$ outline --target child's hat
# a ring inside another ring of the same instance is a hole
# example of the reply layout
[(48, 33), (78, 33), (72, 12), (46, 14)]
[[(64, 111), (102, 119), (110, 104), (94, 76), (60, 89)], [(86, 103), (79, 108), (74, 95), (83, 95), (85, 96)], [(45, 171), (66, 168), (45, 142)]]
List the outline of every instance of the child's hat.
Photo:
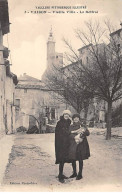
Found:
[(65, 114), (69, 114), (67, 115), (71, 116), (71, 114), (70, 110), (64, 110), (63, 112), (63, 116)]
[(78, 118), (80, 119), (80, 114), (77, 113), (72, 116), (72, 120), (77, 117)]

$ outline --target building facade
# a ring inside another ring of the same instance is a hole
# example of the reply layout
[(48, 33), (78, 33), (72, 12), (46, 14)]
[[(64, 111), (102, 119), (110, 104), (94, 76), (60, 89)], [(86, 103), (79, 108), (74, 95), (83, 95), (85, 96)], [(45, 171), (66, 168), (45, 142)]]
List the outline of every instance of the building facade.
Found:
[[(52, 121), (56, 121), (59, 117), (59, 105), (55, 103), (55, 100), (53, 92), (46, 88), (43, 82), (41, 82), (41, 80), (34, 78), (24, 73), (23, 75), (18, 78), (18, 83), (16, 87), (15, 94), (16, 115), (16, 129), (22, 126), (26, 128), (27, 129), (29, 129), (34, 126), (37, 125), (38, 129), (40, 127), (38, 122), (42, 123), (40, 125), (44, 126), (43, 123), (47, 123)], [(41, 127), (43, 131), (43, 129), (45, 127)]]
[(15, 86), (17, 83), (17, 78), (10, 70), (10, 64), (8, 60), (7, 59), (9, 55), (9, 50), (5, 47), (3, 45), (3, 35), (9, 33), (9, 21), (8, 8), (8, 4), (7, 0), (0, 0), (0, 138), (6, 134), (9, 134), (14, 133), (15, 129), (15, 107), (14, 102)]
[[(121, 25), (120, 29), (119, 29), (115, 31), (110, 34), (110, 43), (112, 44), (116, 43), (116, 48), (118, 51), (121, 57), (122, 57), (122, 23), (120, 23), (120, 27)], [(115, 113), (118, 109), (120, 113), (116, 113), (116, 115), (114, 113), (113, 117), (113, 123), (115, 123), (115, 125), (119, 124), (119, 126), (122, 126), (122, 108), (121, 110), (122, 106), (122, 98), (114, 102), (113, 103), (113, 112)], [(122, 80), (120, 81), (121, 83), (122, 81)], [(121, 71), (122, 73), (122, 68)]]

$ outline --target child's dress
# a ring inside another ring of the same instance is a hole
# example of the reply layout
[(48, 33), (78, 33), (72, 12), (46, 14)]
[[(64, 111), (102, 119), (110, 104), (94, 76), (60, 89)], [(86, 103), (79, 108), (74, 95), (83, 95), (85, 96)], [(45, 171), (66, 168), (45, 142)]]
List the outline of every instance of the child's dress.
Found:
[(70, 161), (83, 160), (88, 159), (90, 157), (90, 153), (89, 146), (86, 136), (88, 136), (90, 134), (88, 129), (84, 127), (82, 127), (84, 130), (84, 132), (81, 137), (83, 140), (78, 144), (75, 139), (78, 134), (76, 133), (71, 133), (71, 131), (74, 131), (79, 129), (79, 127), (80, 129), (82, 125), (79, 121), (78, 123), (75, 123), (71, 124), (69, 130), (70, 130), (70, 134), (69, 138), (70, 142), (68, 143), (70, 143), (69, 150), (69, 159)]

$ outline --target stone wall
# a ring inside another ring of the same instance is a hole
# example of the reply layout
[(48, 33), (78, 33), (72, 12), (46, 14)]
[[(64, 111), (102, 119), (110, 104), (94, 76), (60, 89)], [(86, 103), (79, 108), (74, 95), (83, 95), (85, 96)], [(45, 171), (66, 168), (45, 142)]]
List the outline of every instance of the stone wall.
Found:
[(0, 139), (5, 133), (5, 68), (3, 64), (4, 64), (3, 53), (3, 37), (1, 27), (1, 22), (0, 24)]
[(13, 81), (12, 73), (9, 75), (6, 74), (6, 69), (5, 60), (3, 54), (4, 47), (3, 46), (3, 37), (1, 29), (0, 31), (0, 138), (4, 136), (4, 135), (8, 133), (9, 134), (14, 132), (15, 128), (15, 112), (14, 99), (15, 83)]

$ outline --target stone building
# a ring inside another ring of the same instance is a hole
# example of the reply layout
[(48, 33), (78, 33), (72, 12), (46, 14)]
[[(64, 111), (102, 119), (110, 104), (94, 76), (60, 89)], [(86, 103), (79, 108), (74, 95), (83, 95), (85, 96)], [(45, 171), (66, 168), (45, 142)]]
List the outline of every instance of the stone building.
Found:
[(57, 120), (59, 117), (58, 106), (55, 102), (55, 98), (53, 98), (53, 92), (46, 88), (45, 87), (44, 83), (40, 80), (32, 77), (25, 73), (18, 78), (18, 83), (16, 87), (15, 95), (16, 115), (16, 129), (22, 126), (26, 128), (26, 129), (30, 128), (35, 125), (39, 126), (38, 121), (43, 122), (42, 120), (45, 119), (46, 121), (44, 122), (48, 123), (48, 121)]
[[(70, 82), (70, 76), (71, 78), (76, 77), (77, 79), (78, 75), (78, 71), (80, 75), (82, 73), (81, 64), (81, 63), (85, 65), (83, 66), (89, 66), (90, 62), (90, 52), (89, 47), (93, 46), (91, 44), (86, 46), (85, 46), (79, 49), (78, 48), (79, 54), (79, 62), (75, 62), (66, 66), (62, 68), (63, 73), (65, 78), (63, 79), (67, 80), (67, 78)], [(99, 127), (100, 125), (101, 127), (103, 122), (104, 124), (105, 120), (106, 105), (104, 101), (99, 101), (94, 98), (88, 106), (87, 119), (88, 124), (91, 122), (89, 121), (94, 121), (93, 125), (96, 123), (97, 126), (99, 122)], [(81, 118), (85, 118), (85, 115), (86, 111), (84, 107), (80, 112)], [(102, 47), (102, 45), (98, 46), (101, 47)], [(73, 84), (73, 82), (70, 83)]]
[[(111, 44), (116, 43), (116, 46), (121, 57), (122, 55), (122, 23), (120, 23), (121, 28), (115, 31), (110, 34), (110, 42)], [(118, 108), (120, 108), (120, 112), (118, 116), (117, 115), (116, 119), (115, 118), (115, 117), (114, 115), (114, 119), (115, 121), (116, 120), (118, 121), (115, 123), (120, 123), (118, 124), (122, 126), (122, 108), (121, 110), (122, 106), (122, 98), (118, 100), (114, 102), (113, 103), (113, 111), (114, 111)], [(117, 119), (118, 117), (119, 119), (119, 120)]]
[(121, 28), (115, 31), (110, 34), (110, 42), (113, 43), (111, 42), (115, 41), (118, 48), (118, 50), (122, 55), (122, 23), (120, 23)]
[[(94, 118), (94, 122), (99, 123), (99, 127), (100, 125), (100, 123), (104, 123), (105, 121), (106, 106), (106, 102), (102, 100), (98, 101), (95, 97), (93, 100), (93, 103), (89, 105), (88, 116), (88, 120), (90, 120)], [(79, 58), (85, 66), (90, 66), (90, 64), (93, 64), (89, 62), (92, 60), (92, 56), (90, 51), (92, 46), (93, 47), (95, 48), (93, 49), (97, 49), (92, 44), (88, 44), (90, 45), (87, 45), (79, 49), (78, 48), (79, 54)], [(97, 45), (98, 50), (101, 51), (104, 49), (105, 44), (101, 44)]]
[(10, 70), (10, 64), (8, 60), (7, 59), (9, 55), (9, 50), (5, 47), (3, 45), (3, 36), (8, 33), (9, 33), (9, 19), (8, 8), (8, 4), (7, 0), (0, 0), (0, 139), (3, 135), (13, 133), (15, 130), (15, 109), (14, 102), (15, 86), (17, 83), (17, 78)]

